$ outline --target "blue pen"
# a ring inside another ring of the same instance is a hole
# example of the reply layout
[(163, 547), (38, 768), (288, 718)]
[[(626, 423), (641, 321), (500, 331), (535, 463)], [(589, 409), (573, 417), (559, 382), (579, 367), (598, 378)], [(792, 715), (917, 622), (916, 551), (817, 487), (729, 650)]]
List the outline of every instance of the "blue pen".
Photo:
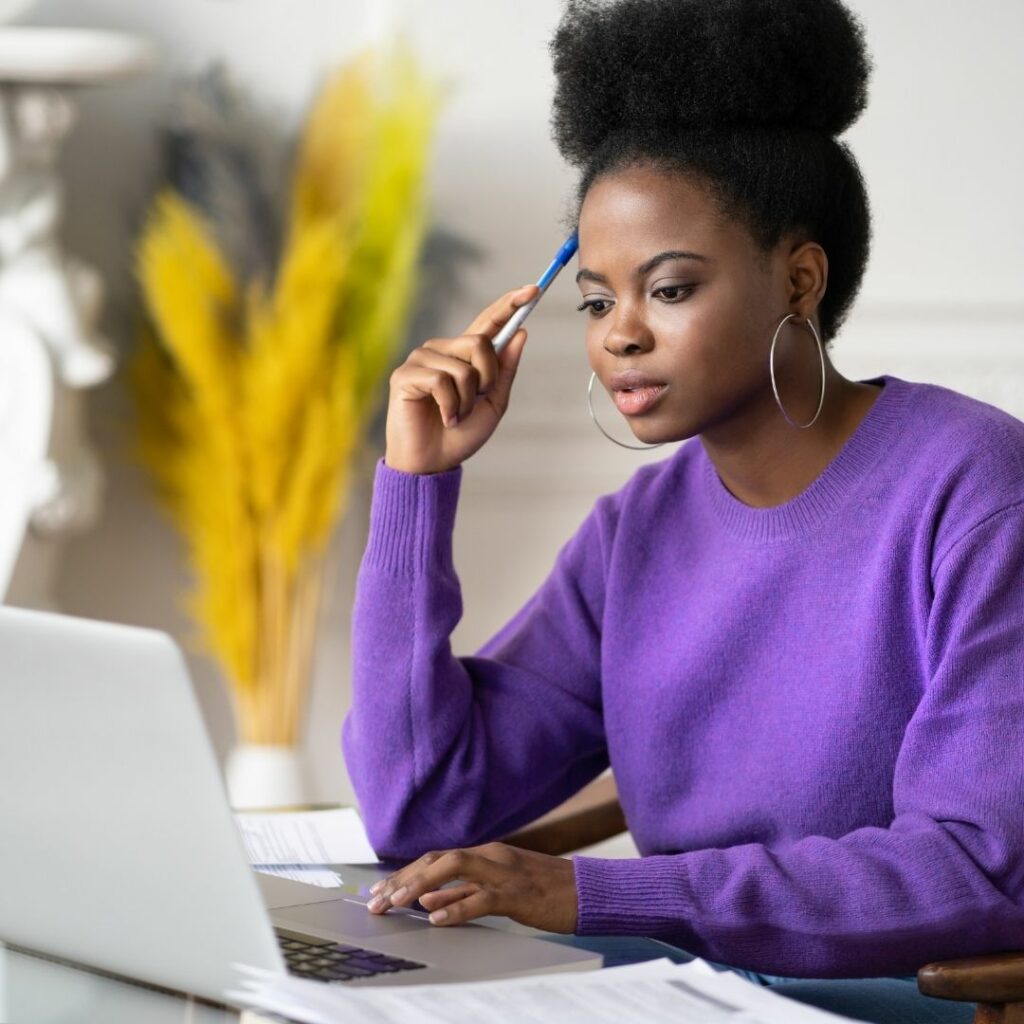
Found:
[(502, 328), (493, 341), (493, 347), (499, 354), (516, 333), (557, 275), (567, 264), (578, 249), (578, 236), (574, 232), (562, 246), (549, 266), (537, 283), (540, 289), (539, 293), (527, 303), (517, 309), (510, 319)]

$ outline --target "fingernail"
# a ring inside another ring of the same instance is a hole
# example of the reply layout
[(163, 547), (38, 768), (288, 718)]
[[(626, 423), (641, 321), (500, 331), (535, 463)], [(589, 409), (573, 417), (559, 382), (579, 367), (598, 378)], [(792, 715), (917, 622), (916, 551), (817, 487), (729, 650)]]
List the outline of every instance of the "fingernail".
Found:
[(386, 880), (380, 880), (371, 886), (369, 890), (371, 894), (375, 894), (379, 892), (385, 884)]
[(390, 901), (392, 905), (399, 903), (407, 897), (409, 891), (407, 886), (402, 886), (390, 895)]
[(382, 910), (386, 905), (386, 901), (381, 895), (376, 896), (368, 902), (367, 907), (372, 911)]
[(448, 910), (443, 909), (432, 912), (429, 916), (430, 923), (435, 924), (443, 923), (448, 917)]
[(456, 427), (459, 421), (459, 417), (457, 415), (450, 418), (446, 425), (449, 428)]

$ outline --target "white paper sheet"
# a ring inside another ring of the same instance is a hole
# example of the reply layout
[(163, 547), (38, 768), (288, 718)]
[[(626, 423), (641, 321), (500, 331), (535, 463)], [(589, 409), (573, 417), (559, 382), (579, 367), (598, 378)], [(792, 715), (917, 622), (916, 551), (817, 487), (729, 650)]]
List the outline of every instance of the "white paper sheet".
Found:
[(338, 888), (344, 884), (341, 876), (336, 872), (330, 869), (317, 866), (301, 865), (260, 865), (255, 868), (258, 872), (323, 888)]
[[(482, 1020), (520, 1024), (709, 1024), (832, 1024), (848, 1019), (787, 999), (730, 972), (718, 972), (701, 959), (679, 966), (666, 959), (641, 964), (577, 973), (549, 974), (489, 982), (365, 988), (344, 988), (276, 974), (258, 968), (238, 967), (244, 976), (238, 988), (225, 994), (231, 1001), (267, 1012), (281, 1014), (302, 1024), (477, 1024)], [(265, 1020), (256, 1012), (246, 1012), (242, 1024)]]
[(375, 863), (378, 859), (370, 844), (358, 813), (353, 807), (320, 811), (285, 813), (237, 813), (235, 818), (247, 851), (249, 862), (252, 866), (314, 865)]

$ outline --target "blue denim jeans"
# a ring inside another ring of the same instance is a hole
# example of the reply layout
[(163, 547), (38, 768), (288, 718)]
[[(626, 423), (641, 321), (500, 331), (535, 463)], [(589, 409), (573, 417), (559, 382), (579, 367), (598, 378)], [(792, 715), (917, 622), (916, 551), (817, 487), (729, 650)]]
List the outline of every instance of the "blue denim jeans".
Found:
[[(917, 988), (915, 976), (847, 979), (800, 979), (762, 974), (708, 961), (716, 969), (735, 973), (754, 983), (771, 988), (776, 993), (825, 1010), (872, 1024), (972, 1024), (975, 1005), (941, 1000), (922, 995)], [(603, 953), (606, 967), (640, 962), (666, 957), (679, 964), (694, 959), (693, 954), (658, 940), (627, 936), (545, 936), (552, 940)]]

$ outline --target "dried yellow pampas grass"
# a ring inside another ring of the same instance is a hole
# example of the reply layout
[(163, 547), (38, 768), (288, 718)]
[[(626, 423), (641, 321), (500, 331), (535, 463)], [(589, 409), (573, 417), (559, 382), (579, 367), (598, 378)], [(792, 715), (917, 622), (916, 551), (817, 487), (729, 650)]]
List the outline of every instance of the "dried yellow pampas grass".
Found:
[(274, 281), (238, 280), (201, 211), (170, 187), (155, 199), (138, 242), (137, 267), (147, 318), (129, 373), (139, 420), (139, 450), (161, 497), (187, 542), (197, 583), (190, 607), (208, 651), (217, 658), (231, 686), (241, 739), (252, 743), (295, 745), (304, 720), (327, 543), (344, 508), (349, 472), (384, 393), (383, 382), (399, 352), (415, 294), (416, 268), (427, 225), (426, 184), (430, 143), (440, 104), (439, 91), (403, 44), (362, 53), (327, 81), (309, 113), (295, 162), (282, 248)]

